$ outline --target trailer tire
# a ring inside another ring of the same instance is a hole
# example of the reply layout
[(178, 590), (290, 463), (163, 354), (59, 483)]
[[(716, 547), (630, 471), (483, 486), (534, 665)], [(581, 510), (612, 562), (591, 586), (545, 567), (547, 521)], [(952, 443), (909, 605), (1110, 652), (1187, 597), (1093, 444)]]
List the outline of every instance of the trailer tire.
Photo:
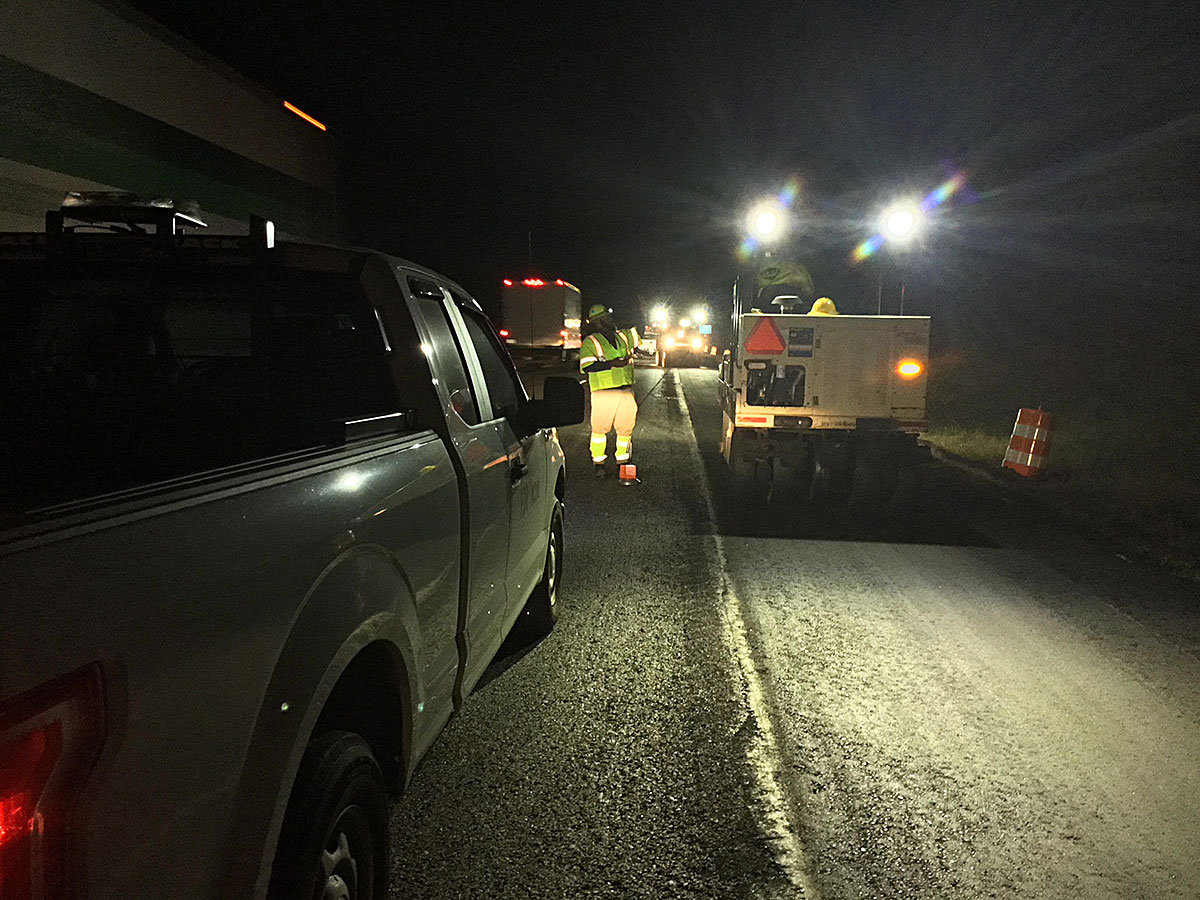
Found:
[(812, 456), (812, 473), (809, 485), (809, 500), (818, 511), (827, 515), (839, 515), (845, 512), (851, 491), (851, 481), (853, 460), (850, 448), (841, 442), (825, 441), (814, 445)]
[(879, 454), (863, 454), (856, 462), (853, 472), (848, 502), (849, 511), (852, 518), (862, 521), (881, 519), (888, 513), (898, 480), (898, 467), (895, 460)]
[(888, 514), (896, 518), (907, 518), (919, 514), (924, 501), (923, 488), (926, 467), (919, 462), (907, 462), (898, 467), (896, 484), (888, 503)]
[(734, 504), (744, 506), (749, 501), (761, 499), (770, 488), (770, 470), (771, 462), (746, 453), (747, 435), (735, 429), (730, 438), (729, 466), (731, 474), (731, 486)]

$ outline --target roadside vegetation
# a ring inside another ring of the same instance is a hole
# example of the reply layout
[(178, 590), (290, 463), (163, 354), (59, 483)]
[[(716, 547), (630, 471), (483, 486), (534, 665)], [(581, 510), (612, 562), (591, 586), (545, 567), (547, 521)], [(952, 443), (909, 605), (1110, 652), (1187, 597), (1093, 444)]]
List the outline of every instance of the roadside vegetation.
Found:
[[(1016, 365), (998, 365), (998, 352), (953, 352), (934, 357), (928, 406), (931, 426), (925, 438), (937, 449), (975, 465), (1034, 501), (1038, 498), (1128, 553), (1151, 559), (1186, 577), (1200, 581), (1200, 426), (1191, 411), (1200, 392), (1200, 377), (1160, 355), (1109, 354), (1110, 364), (1093, 365), (1085, 358), (1057, 358), (1048, 352), (1030, 352)], [(1054, 416), (1049, 464), (1040, 479), (1026, 479), (1000, 467), (1019, 408), (1041, 406)], [(1037, 364), (1036, 359), (1053, 360), (1053, 364)]]

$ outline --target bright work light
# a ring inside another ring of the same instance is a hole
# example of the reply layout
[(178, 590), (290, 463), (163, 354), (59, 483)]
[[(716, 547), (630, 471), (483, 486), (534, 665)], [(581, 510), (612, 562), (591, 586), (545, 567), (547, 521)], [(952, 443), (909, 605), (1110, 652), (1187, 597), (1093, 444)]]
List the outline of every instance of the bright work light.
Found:
[(765, 243), (777, 240), (781, 237), (785, 226), (785, 212), (777, 200), (771, 200), (760, 204), (751, 211), (747, 223), (750, 234), (757, 240)]
[(892, 207), (883, 216), (882, 229), (888, 240), (900, 243), (905, 243), (914, 237), (920, 223), (919, 212), (915, 207), (906, 204)]

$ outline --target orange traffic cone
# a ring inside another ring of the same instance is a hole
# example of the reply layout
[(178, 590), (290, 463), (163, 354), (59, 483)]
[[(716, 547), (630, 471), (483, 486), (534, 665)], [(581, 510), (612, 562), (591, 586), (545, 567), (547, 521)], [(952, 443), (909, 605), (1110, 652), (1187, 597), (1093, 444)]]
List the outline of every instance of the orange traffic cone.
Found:
[(1047, 464), (1051, 441), (1052, 418), (1050, 414), (1040, 409), (1021, 408), (1019, 412), (1002, 466), (1013, 470), (1025, 477), (1038, 477)]
[(628, 485), (638, 483), (636, 465), (627, 463), (619, 465), (619, 479), (621, 484)]

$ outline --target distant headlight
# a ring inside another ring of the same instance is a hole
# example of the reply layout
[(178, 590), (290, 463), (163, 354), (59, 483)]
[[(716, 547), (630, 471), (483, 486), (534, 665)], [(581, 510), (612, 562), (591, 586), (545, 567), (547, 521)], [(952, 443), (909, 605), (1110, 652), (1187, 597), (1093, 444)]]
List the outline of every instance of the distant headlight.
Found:
[(701, 349), (703, 343), (700, 338), (692, 338), (691, 345), (692, 349), (697, 350)]
[(667, 337), (664, 342), (667, 348), (671, 348), (675, 347), (676, 343), (675, 339), (672, 337)]

